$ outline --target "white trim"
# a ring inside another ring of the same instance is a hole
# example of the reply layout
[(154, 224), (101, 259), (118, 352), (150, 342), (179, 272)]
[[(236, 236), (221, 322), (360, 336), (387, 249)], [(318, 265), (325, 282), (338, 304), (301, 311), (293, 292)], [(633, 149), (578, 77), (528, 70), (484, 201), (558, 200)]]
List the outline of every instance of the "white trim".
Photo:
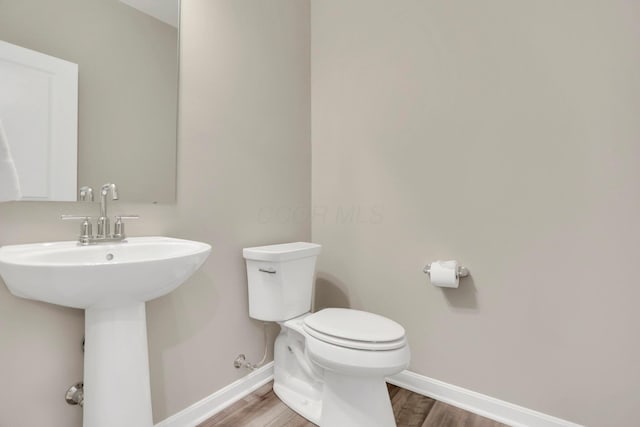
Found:
[(252, 372), (246, 376), (228, 385), (209, 396), (173, 415), (155, 425), (155, 427), (193, 427), (202, 422), (246, 396), (273, 379), (273, 361)]
[[(387, 379), (389, 383), (423, 395), (431, 397), (437, 400), (514, 427), (584, 427), (577, 424), (520, 406), (405, 370)], [(273, 361), (261, 368), (230, 384), (198, 402), (158, 423), (154, 427), (193, 427), (211, 417), (246, 396), (273, 379)]]
[(387, 379), (389, 383), (432, 398), (437, 400), (514, 427), (582, 427), (580, 425), (494, 398), (405, 370)]

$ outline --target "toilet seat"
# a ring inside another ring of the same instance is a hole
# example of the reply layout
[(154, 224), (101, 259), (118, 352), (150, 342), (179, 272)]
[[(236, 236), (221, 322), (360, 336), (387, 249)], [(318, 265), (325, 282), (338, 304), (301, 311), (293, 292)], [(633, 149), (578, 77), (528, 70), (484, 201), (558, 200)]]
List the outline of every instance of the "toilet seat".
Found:
[(407, 345), (407, 341), (404, 328), (396, 322), (377, 314), (351, 309), (329, 308), (320, 311), (304, 318), (303, 327), (304, 331), (312, 337), (326, 343), (350, 349), (374, 351), (386, 351), (399, 349)]

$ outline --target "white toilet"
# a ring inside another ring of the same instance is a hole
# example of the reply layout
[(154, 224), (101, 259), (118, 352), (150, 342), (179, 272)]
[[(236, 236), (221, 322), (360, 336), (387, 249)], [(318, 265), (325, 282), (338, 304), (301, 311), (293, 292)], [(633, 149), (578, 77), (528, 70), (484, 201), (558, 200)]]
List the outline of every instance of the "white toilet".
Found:
[(318, 244), (299, 242), (243, 249), (247, 267), (250, 317), (258, 320), (279, 322), (281, 331), (275, 342), (274, 357), (274, 391), (284, 403), (310, 421), (323, 427), (383, 427), (396, 425), (384, 377), (400, 372), (408, 366), (410, 354), (404, 328), (396, 322), (376, 314), (350, 309), (329, 308), (310, 314), (315, 263), (322, 246)]

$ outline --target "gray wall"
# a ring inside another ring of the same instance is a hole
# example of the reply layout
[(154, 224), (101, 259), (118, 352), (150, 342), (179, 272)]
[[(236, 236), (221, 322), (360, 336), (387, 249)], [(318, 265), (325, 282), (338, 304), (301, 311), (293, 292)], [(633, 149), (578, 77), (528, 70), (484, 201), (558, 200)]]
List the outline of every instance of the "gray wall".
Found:
[(121, 198), (130, 201), (175, 202), (176, 125), (178, 65), (177, 60), (177, 30), (116, 0), (32, 0), (6, 1), (0, 0), (0, 39), (5, 41), (79, 64), (78, 185), (91, 185), (94, 189), (108, 181), (122, 185)]
[[(318, 305), (347, 304), (393, 317), (406, 327), (411, 342), (412, 371), (585, 425), (621, 427), (640, 424), (639, 314), (636, 270), (639, 261), (640, 175), (640, 50), (640, 3), (623, 1), (448, 1), (320, 0), (312, 4), (312, 238), (324, 247), (319, 262)], [(456, 291), (434, 288), (421, 271), (424, 264), (437, 259), (457, 259), (469, 267), (472, 274)]]
[[(201, 240), (213, 245), (211, 257), (194, 277), (172, 294), (147, 304), (147, 308), (154, 421), (159, 421), (247, 374), (233, 369), (232, 362), (240, 352), (255, 362), (262, 356), (262, 325), (248, 318), (245, 269), (240, 249), (247, 246), (310, 239), (309, 215), (301, 215), (295, 223), (271, 220), (271, 213), (279, 206), (309, 207), (310, 199), (309, 1), (275, 0), (267, 3), (250, 0), (185, 0), (183, 6), (182, 54), (178, 167), (178, 200), (176, 205), (114, 204), (111, 212), (140, 213), (143, 219), (129, 225), (129, 235), (164, 235)], [(64, 389), (82, 378), (82, 354), (79, 347), (83, 331), (83, 312), (15, 298), (1, 285), (0, 294), (0, 378), (9, 386), (0, 391), (0, 426), (19, 427), (42, 425), (57, 427), (81, 426), (80, 411), (63, 403)], [(60, 213), (97, 212), (95, 203), (0, 203), (0, 245), (39, 241), (70, 240), (78, 234), (77, 225), (57, 220)]]

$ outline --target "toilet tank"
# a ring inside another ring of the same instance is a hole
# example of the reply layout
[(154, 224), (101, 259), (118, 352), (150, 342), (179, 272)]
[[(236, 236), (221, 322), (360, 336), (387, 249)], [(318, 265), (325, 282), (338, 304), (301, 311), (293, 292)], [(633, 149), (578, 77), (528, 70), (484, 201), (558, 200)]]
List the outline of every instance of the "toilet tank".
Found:
[(248, 280), (249, 314), (251, 318), (266, 321), (284, 321), (301, 315), (310, 311), (316, 259), (321, 249), (321, 245), (303, 242), (298, 242), (242, 249), (246, 263)]

